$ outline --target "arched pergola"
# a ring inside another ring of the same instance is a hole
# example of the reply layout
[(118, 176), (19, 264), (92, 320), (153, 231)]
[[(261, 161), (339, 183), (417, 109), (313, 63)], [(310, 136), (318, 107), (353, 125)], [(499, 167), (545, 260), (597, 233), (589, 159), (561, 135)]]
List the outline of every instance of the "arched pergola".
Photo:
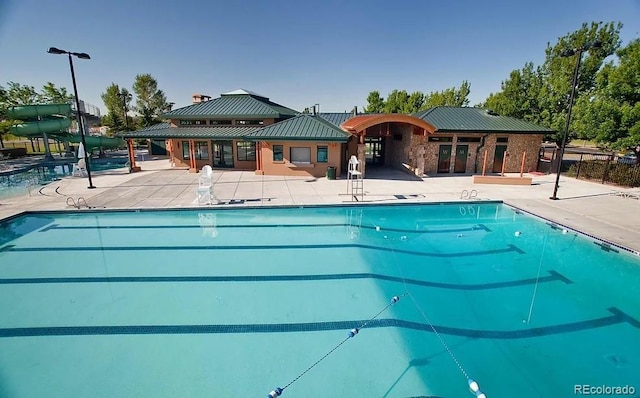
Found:
[[(414, 155), (417, 163), (413, 166), (418, 174), (424, 170), (424, 142), (425, 138), (428, 134), (432, 134), (436, 131), (436, 127), (430, 123), (422, 119), (410, 115), (402, 114), (375, 114), (373, 115), (363, 115), (355, 116), (345, 121), (341, 124), (341, 128), (357, 138), (357, 157), (359, 161), (360, 171), (364, 174), (366, 160), (365, 145), (365, 137), (370, 136), (373, 140), (377, 137), (390, 136), (390, 132), (391, 126), (399, 124), (412, 127), (411, 132), (411, 136), (420, 136), (420, 145), (414, 147), (415, 153)], [(402, 142), (402, 145), (411, 145), (410, 140)], [(386, 141), (389, 143), (397, 141)]]
[(412, 125), (423, 130), (423, 134), (425, 135), (434, 133), (436, 129), (433, 125), (419, 118), (410, 115), (400, 114), (377, 114), (373, 115), (365, 115), (355, 116), (342, 123), (341, 128), (349, 133), (360, 136), (360, 141), (362, 144), (368, 128), (386, 123), (402, 123)]

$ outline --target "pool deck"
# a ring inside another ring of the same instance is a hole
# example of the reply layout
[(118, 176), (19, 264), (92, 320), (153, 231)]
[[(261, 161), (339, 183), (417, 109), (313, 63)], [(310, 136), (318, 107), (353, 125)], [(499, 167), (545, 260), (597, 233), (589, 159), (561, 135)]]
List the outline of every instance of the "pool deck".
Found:
[[(196, 197), (199, 175), (183, 169), (172, 169), (167, 158), (156, 158), (138, 163), (142, 168), (141, 172), (130, 174), (126, 168), (92, 173), (94, 189), (88, 189), (88, 178), (68, 177), (31, 191), (30, 195), (0, 201), (0, 220), (30, 210), (77, 210), (67, 204), (68, 197), (76, 200), (81, 196), (91, 208), (101, 209), (182, 208), (228, 208), (242, 206), (315, 205), (355, 203), (347, 193), (347, 182), (344, 178), (335, 180), (307, 177), (258, 176), (252, 171), (214, 170), (214, 192), (220, 203), (213, 205), (197, 205)], [(639, 190), (623, 188), (561, 177), (557, 200), (550, 200), (556, 175), (526, 175), (533, 178), (532, 186), (474, 184), (471, 175), (437, 176), (418, 178), (402, 171), (369, 169), (364, 182), (364, 203), (402, 203), (465, 202), (461, 192), (475, 190), (477, 194), (476, 200), (499, 200), (552, 221), (578, 230), (640, 253), (640, 207)]]

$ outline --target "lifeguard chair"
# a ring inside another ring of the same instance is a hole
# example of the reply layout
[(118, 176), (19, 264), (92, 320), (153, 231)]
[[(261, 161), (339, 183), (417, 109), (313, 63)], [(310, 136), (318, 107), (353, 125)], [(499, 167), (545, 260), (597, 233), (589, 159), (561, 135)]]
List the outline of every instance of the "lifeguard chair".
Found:
[(349, 160), (348, 164), (347, 177), (347, 194), (351, 196), (352, 200), (358, 200), (362, 201), (364, 193), (363, 186), (363, 175), (359, 168), (359, 161), (355, 155), (352, 155)]

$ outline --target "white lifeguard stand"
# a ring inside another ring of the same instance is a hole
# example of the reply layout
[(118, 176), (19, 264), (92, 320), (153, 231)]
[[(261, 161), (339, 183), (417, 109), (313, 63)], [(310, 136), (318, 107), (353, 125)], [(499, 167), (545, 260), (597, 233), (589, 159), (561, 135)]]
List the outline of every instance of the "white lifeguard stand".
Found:
[(349, 160), (348, 164), (347, 181), (347, 195), (351, 195), (351, 200), (358, 200), (362, 201), (364, 193), (363, 186), (363, 175), (359, 168), (359, 161), (355, 155), (352, 155)]
[(213, 188), (213, 172), (211, 166), (205, 165), (201, 170), (199, 178), (199, 182), (196, 193), (196, 198), (199, 205), (212, 204), (213, 200), (217, 202), (217, 198), (215, 196)]
[(88, 175), (87, 173), (85, 160), (84, 158), (80, 158), (77, 163), (73, 164), (72, 175), (72, 176), (83, 177), (87, 177)]

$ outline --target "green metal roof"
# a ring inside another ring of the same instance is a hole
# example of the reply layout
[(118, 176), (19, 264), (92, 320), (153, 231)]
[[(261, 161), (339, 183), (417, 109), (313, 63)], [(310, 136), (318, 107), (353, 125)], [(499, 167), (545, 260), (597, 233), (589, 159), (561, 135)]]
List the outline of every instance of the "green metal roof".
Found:
[(218, 98), (173, 110), (163, 115), (163, 118), (183, 119), (206, 118), (283, 118), (295, 116), (298, 112), (271, 101), (267, 98), (252, 94), (245, 93), (235, 94), (230, 93), (222, 95)]
[(315, 116), (307, 114), (301, 114), (295, 117), (261, 128), (245, 137), (254, 140), (265, 140), (269, 141), (280, 140), (284, 141), (289, 140), (322, 141), (347, 142), (349, 134), (319, 116)]
[(160, 123), (146, 127), (142, 128), (143, 129), (136, 130), (136, 132), (145, 131), (150, 131), (155, 130), (168, 128), (170, 127), (170, 123), (168, 122), (162, 122), (164, 123)]
[(346, 113), (342, 112), (344, 113), (318, 113), (318, 115), (327, 121), (338, 127), (345, 121), (353, 117), (354, 117), (353, 113)]
[(206, 127), (194, 127), (172, 128), (168, 127), (164, 128), (150, 129), (136, 131), (122, 134), (124, 138), (142, 138), (163, 139), (182, 138), (205, 139), (237, 139), (242, 138), (251, 133), (261, 128), (259, 127), (229, 126), (208, 126)]
[(521, 133), (548, 133), (553, 131), (553, 130), (528, 122), (515, 118), (497, 115), (481, 108), (465, 107), (436, 107), (423, 111), (419, 112), (413, 115), (430, 123), (436, 127), (436, 132), (455, 132), (459, 131), (480, 132), (498, 132)]

